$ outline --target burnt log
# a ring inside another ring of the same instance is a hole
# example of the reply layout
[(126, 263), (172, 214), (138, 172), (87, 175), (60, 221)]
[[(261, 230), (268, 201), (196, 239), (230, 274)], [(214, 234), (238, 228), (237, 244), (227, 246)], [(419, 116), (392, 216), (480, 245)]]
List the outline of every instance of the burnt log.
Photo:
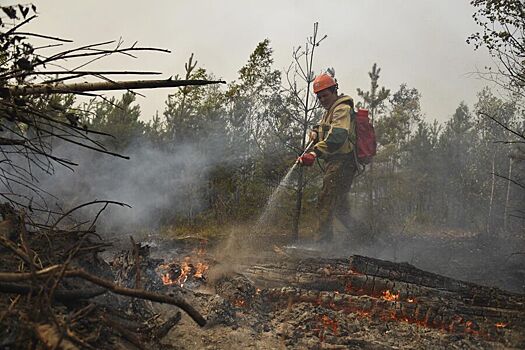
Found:
[(407, 263), (396, 263), (360, 256), (353, 256), (348, 259), (334, 259), (316, 258), (300, 259), (289, 257), (280, 261), (264, 263), (246, 267), (243, 272), (245, 276), (251, 279), (258, 287), (265, 288), (288, 286), (321, 291), (334, 291), (354, 295), (366, 295), (374, 297), (380, 297), (388, 294), (397, 300), (410, 302), (425, 299), (446, 301), (452, 300), (461, 305), (525, 311), (525, 296), (509, 292), (496, 288), (477, 285), (421, 270)]
[(385, 320), (396, 320), (455, 333), (467, 333), (498, 340), (509, 339), (512, 333), (521, 335), (521, 330), (525, 328), (525, 296), (508, 292), (501, 289), (477, 285), (424, 271), (405, 263), (400, 264), (361, 256), (353, 256), (348, 259), (330, 259), (314, 257), (304, 258), (287, 256), (282, 259), (267, 260), (261, 263), (244, 267), (243, 274), (259, 288), (265, 305), (270, 308), (288, 308), (297, 303), (308, 303), (330, 309)]
[(511, 337), (512, 330), (522, 330), (525, 325), (525, 315), (519, 311), (501, 310), (495, 310), (457, 305), (452, 302), (444, 303), (436, 301), (427, 300), (423, 303), (394, 301), (366, 296), (356, 296), (337, 292), (309, 290), (291, 287), (263, 289), (260, 296), (268, 307), (275, 309), (280, 308), (284, 309), (293, 307), (295, 303), (308, 303), (321, 306), (332, 310), (358, 314), (365, 317), (378, 318), (386, 321), (391, 320), (417, 324), (425, 327), (440, 329), (448, 332), (459, 333), (467, 333), (483, 336), (492, 339), (498, 339)]

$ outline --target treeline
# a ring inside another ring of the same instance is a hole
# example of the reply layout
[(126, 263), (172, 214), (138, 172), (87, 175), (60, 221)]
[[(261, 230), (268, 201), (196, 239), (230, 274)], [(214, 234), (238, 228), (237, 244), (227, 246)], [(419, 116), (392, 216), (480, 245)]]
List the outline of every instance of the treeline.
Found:
[[(473, 231), (487, 237), (508, 233), (523, 233), (525, 212), (523, 183), (524, 167), (520, 159), (512, 157), (516, 130), (524, 130), (524, 114), (517, 103), (503, 100), (487, 88), (479, 92), (477, 102), (471, 107), (461, 102), (445, 123), (430, 122), (424, 118), (420, 104), (421, 95), (417, 89), (402, 83), (396, 90), (379, 88), (380, 69), (374, 64), (370, 73), (371, 83), (369, 88), (358, 89), (357, 94), (350, 91), (340, 91), (351, 95), (362, 106), (369, 109), (373, 117), (379, 144), (379, 152), (373, 164), (357, 177), (352, 191), (353, 215), (358, 226), (376, 234), (387, 231), (408, 232), (417, 230), (458, 229)], [(288, 75), (273, 68), (272, 51), (269, 40), (260, 42), (238, 74), (238, 78), (227, 86), (184, 87), (169, 96), (162, 113), (146, 123), (142, 120), (139, 106), (133, 94), (127, 93), (120, 98), (84, 104), (82, 122), (90, 129), (111, 133), (116, 138), (104, 140), (111, 150), (124, 153), (135, 147), (146, 145), (164, 152), (187, 153), (189, 163), (194, 155), (206, 159), (207, 168), (191, 176), (202, 177), (202, 185), (185, 188), (188, 203), (198, 203), (175, 215), (166, 207), (163, 216), (163, 224), (197, 228), (255, 221), (262, 211), (269, 196), (301, 151), (303, 122), (298, 116), (304, 111), (304, 89)], [(316, 167), (305, 172), (301, 232), (307, 234), (315, 216), (315, 199), (321, 183), (321, 171)], [(298, 189), (291, 188), (275, 219), (274, 227), (282, 233), (291, 232), (292, 218)], [(186, 66), (186, 79), (214, 79), (213, 75), (200, 67), (191, 58)], [(178, 176), (185, 171), (181, 165), (168, 176)], [(312, 122), (323, 112), (318, 108), (312, 111)], [(69, 107), (73, 102), (63, 101)]]

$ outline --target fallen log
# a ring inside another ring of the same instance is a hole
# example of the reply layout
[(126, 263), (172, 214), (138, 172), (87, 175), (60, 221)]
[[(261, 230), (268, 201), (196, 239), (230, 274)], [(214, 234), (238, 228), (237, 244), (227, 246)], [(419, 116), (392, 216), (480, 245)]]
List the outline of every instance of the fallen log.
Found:
[(438, 300), (446, 300), (453, 299), (457, 302), (466, 305), (488, 307), (525, 311), (525, 296), (504, 291), (497, 288), (486, 287), (427, 272), (405, 263), (395, 263), (359, 256), (353, 256), (348, 259), (335, 259), (313, 258), (304, 259), (290, 258), (246, 267), (242, 272), (258, 286), (263, 288), (287, 286), (324, 291), (335, 291), (355, 295), (367, 295), (375, 297), (379, 297), (387, 293), (395, 295), (397, 299), (406, 301), (427, 298)]
[(0, 87), (0, 97), (36, 95), (49, 94), (59, 94), (80, 93), (94, 91), (127, 90), (138, 89), (163, 88), (173, 87), (194, 86), (224, 83), (226, 81), (194, 80), (180, 80), (166, 79), (164, 80), (150, 80), (118, 81), (90, 82), (63, 84), (65, 83), (53, 84), (20, 85), (9, 87)]

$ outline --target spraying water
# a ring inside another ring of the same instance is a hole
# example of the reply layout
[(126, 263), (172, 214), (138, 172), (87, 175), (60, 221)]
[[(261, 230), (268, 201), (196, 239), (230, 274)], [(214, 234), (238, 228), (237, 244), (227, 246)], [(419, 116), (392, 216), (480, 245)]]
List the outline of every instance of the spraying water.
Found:
[[(286, 188), (288, 188), (293, 172), (299, 163), (297, 160), (281, 181), (269, 198), (267, 203), (265, 209), (259, 218), (256, 224), (256, 232), (261, 232), (263, 228), (267, 226), (270, 220), (269, 220), (275, 213), (277, 206), (280, 202), (284, 193)], [(314, 140), (310, 141), (301, 155), (301, 157), (305, 154), (308, 149), (312, 146)]]
[(297, 166), (297, 161), (290, 169), (274, 191), (269, 198), (267, 203), (265, 209), (259, 218), (256, 224), (256, 231), (259, 232), (268, 224), (270, 217), (274, 215), (278, 204), (289, 185), (291, 178), (293, 172)]

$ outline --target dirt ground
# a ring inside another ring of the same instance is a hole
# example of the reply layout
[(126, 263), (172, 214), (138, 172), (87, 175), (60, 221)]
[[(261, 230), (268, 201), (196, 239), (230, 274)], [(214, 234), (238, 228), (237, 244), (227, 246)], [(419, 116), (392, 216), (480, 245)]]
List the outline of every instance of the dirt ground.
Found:
[[(216, 287), (217, 276), (195, 289), (183, 288), (184, 296), (204, 314), (210, 322), (202, 329), (184, 314), (182, 320), (161, 342), (172, 349), (488, 349), (514, 349), (525, 348), (524, 332), (516, 332), (503, 329), (497, 340), (479, 334), (455, 333), (439, 329), (428, 328), (414, 323), (380, 319), (361, 314), (339, 311), (308, 303), (291, 303), (283, 308), (268, 306), (262, 290), (250, 305), (233, 305), (225, 289), (218, 291)], [(373, 244), (360, 246), (339, 241), (329, 246), (318, 246), (307, 244), (288, 244), (278, 237), (268, 241), (279, 242), (278, 247), (282, 251), (303, 254), (308, 256), (345, 257), (357, 253), (391, 261), (408, 262), (421, 269), (451, 277), (525, 294), (525, 257), (519, 254), (513, 254), (523, 242), (518, 240), (501, 245), (484, 246), (474, 237), (442, 234), (442, 236), (386, 236), (378, 238)], [(234, 261), (234, 255), (240, 254), (239, 245), (225, 245), (213, 241), (210, 248), (211, 259), (224, 259), (229, 256)], [(242, 271), (233, 268), (222, 272), (221, 278), (242, 278)], [(163, 250), (158, 256), (184, 255), (184, 249)], [(254, 261), (270, 253), (260, 249), (252, 252)], [(234, 281), (228, 288), (237, 292), (244, 289), (243, 282), (238, 286)], [(169, 307), (155, 305), (156, 310), (165, 313)]]

